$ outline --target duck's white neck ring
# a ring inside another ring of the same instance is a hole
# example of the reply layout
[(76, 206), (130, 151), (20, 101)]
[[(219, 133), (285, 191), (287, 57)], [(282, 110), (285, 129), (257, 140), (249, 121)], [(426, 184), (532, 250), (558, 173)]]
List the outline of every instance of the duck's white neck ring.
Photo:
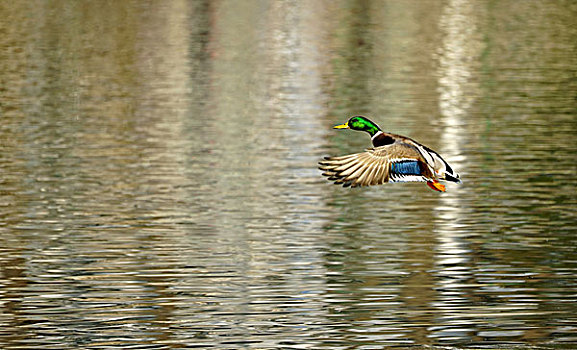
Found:
[(383, 132), (379, 130), (380, 131), (376, 131), (378, 132), (374, 134), (371, 138), (371, 140), (373, 140), (380, 135), (384, 133)]

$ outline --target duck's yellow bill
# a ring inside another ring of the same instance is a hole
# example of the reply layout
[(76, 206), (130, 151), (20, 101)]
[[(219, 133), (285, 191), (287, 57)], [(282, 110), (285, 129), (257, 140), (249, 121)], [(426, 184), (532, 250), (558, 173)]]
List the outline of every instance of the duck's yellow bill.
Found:
[(337, 125), (332, 128), (336, 129), (349, 129), (349, 127), (347, 123), (344, 124), (338, 125)]

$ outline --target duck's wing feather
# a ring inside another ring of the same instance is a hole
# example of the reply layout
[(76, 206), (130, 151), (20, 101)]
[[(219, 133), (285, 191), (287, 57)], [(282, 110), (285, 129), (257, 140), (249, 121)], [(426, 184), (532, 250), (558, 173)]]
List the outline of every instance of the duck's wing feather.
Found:
[(341, 184), (352, 187), (377, 185), (389, 182), (424, 181), (431, 181), (433, 177), (432, 171), (423, 158), (420, 152), (414, 147), (405, 143), (398, 142), (389, 145), (368, 149), (364, 152), (337, 157), (326, 157), (323, 161), (319, 162), (319, 168), (324, 171), (323, 175), (336, 184)]

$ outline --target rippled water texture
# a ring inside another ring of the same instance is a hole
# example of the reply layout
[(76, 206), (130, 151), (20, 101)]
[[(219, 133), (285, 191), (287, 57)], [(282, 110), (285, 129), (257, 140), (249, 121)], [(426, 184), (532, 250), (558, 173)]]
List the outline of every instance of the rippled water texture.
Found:
[[(0, 349), (374, 349), (414, 347), (577, 349), (577, 2), (560, 0), (330, 1), (46, 1), (2, 1), (0, 10)], [(330, 185), (316, 168), (320, 157), (359, 151), (371, 144), (366, 134), (330, 128), (355, 114), (367, 114), (388, 131), (409, 135), (441, 153), (462, 174), (463, 185), (448, 184), (446, 193), (433, 192), (420, 182), (351, 189)]]

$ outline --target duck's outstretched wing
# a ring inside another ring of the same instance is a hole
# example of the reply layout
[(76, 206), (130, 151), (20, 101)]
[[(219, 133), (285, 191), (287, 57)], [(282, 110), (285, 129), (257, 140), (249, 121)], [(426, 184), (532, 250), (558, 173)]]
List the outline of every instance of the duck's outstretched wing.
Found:
[(336, 184), (341, 184), (346, 187), (371, 186), (391, 182), (423, 181), (424, 182), (434, 181), (434, 176), (431, 168), (427, 165), (419, 151), (416, 148), (404, 143), (394, 143), (389, 145), (368, 149), (365, 152), (336, 157), (326, 157), (323, 161), (319, 162), (319, 169), (323, 170), (323, 175)]

